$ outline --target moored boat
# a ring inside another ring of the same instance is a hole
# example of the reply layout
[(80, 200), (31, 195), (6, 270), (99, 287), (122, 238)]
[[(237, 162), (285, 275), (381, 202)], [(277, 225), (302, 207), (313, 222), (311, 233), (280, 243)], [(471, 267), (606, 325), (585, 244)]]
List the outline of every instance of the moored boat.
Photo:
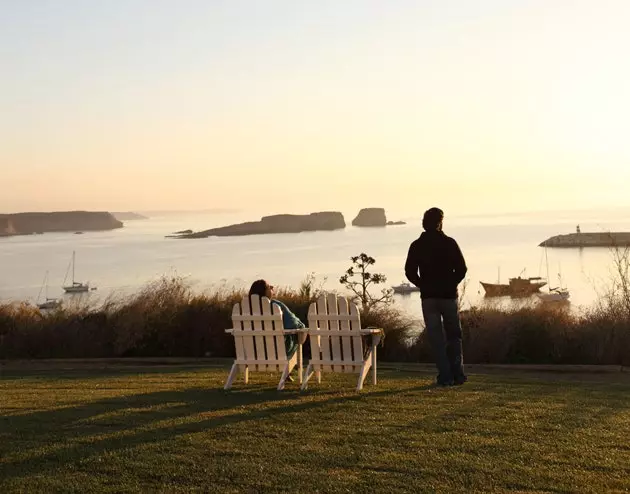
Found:
[(415, 292), (419, 292), (420, 290), (419, 288), (407, 282), (402, 282), (401, 284), (392, 286), (394, 293), (399, 294), (407, 294)]
[[(68, 269), (72, 269), (72, 285), (66, 285), (65, 282), (66, 280), (64, 278), (64, 284), (63, 289), (66, 293), (70, 294), (83, 293), (97, 289), (94, 287), (90, 287), (89, 283), (85, 282), (85, 283), (75, 281), (75, 252), (73, 251), (72, 259), (71, 264)], [(66, 278), (67, 280), (68, 273), (66, 273)]]
[(496, 284), (481, 282), (481, 284), (485, 291), (485, 295), (489, 297), (507, 296), (518, 297), (523, 297), (531, 295), (540, 291), (541, 288), (547, 284), (546, 280), (540, 277), (521, 278), (520, 276), (516, 278), (510, 278), (508, 284), (494, 283)]
[[(39, 293), (37, 297), (36, 304), (39, 309), (44, 310), (51, 310), (59, 308), (62, 304), (61, 300), (54, 298), (48, 297), (48, 272), (46, 272), (42, 286)], [(41, 302), (40, 301), (41, 294), (45, 288), (45, 301)]]

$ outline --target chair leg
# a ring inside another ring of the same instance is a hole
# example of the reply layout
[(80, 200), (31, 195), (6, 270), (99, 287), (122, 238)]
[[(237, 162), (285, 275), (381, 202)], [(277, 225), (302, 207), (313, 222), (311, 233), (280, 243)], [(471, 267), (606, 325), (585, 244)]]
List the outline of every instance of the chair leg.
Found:
[(303, 381), (303, 360), (302, 349), (302, 345), (299, 345), (297, 351), (297, 356), (298, 364), (297, 362), (298, 370), (298, 376), (300, 385)]
[(224, 386), (224, 390), (229, 390), (232, 386), (233, 381), (238, 371), (238, 364), (233, 364), (233, 365)]
[(244, 373), (244, 383), (247, 384), (248, 384), (249, 378), (249, 367), (247, 366), (245, 366)]
[(316, 376), (318, 384), (321, 384), (321, 372), (319, 369), (316, 373)]
[(287, 364), (284, 369), (279, 383), (277, 389), (278, 391), (282, 391), (284, 389), (286, 380), (288, 377), (290, 372), (289, 368), (290, 370), (289, 364)]
[(305, 377), (301, 386), (301, 390), (306, 390), (308, 386), (308, 382), (311, 377), (313, 374), (313, 365), (309, 364), (307, 368)]
[(287, 379), (292, 370), (294, 369), (297, 363), (297, 355), (294, 354), (290, 360), (288, 361), (283, 370), (282, 376), (277, 389), (279, 391), (283, 390)]
[(373, 346), (372, 351), (372, 369), (373, 385), (377, 385), (377, 355), (376, 346)]
[(358, 382), (356, 390), (360, 392), (363, 388), (364, 381), (368, 373), (371, 366), (371, 362), (369, 358), (363, 363), (363, 364), (360, 371), (359, 376)]

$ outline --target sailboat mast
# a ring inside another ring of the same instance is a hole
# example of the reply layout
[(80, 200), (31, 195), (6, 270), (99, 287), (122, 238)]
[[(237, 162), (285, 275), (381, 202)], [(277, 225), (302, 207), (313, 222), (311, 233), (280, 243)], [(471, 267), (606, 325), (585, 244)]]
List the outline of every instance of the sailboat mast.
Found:
[(46, 272), (42, 285), (40, 288), (36, 301), (36, 303), (39, 303), (42, 291), (47, 282), (47, 272)]
[(547, 281), (548, 291), (551, 292), (551, 289), (549, 277), (549, 270), (548, 257), (547, 246), (545, 246), (545, 257), (546, 267)]
[(73, 251), (72, 264), (72, 283), (74, 286), (75, 280), (75, 251)]

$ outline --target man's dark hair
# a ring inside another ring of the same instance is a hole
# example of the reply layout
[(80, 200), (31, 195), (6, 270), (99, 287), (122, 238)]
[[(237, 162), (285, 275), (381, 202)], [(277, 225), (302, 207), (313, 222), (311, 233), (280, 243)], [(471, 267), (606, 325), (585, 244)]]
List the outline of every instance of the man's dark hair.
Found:
[(439, 231), (441, 230), (444, 214), (442, 210), (436, 207), (434, 207), (427, 210), (424, 214), (422, 223), (423, 227), (426, 231)]
[(260, 279), (253, 282), (250, 288), (249, 292), (249, 296), (258, 295), (262, 298), (267, 295), (266, 294), (268, 284), (265, 279)]

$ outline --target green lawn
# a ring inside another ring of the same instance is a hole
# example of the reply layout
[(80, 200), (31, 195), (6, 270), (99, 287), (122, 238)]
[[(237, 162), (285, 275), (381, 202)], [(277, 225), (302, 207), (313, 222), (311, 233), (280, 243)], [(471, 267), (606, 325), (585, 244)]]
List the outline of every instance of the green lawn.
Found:
[(354, 393), (354, 375), (325, 375), (321, 386), (315, 382), (306, 393), (300, 393), (295, 382), (283, 392), (274, 391), (279, 375), (252, 373), (249, 386), (238, 382), (231, 393), (221, 390), (228, 369), (198, 365), (84, 367), (79, 369), (3, 367), (0, 385), (0, 492), (317, 492), (487, 492), (492, 491), (585, 492), (630, 491), (630, 378), (627, 373), (595, 375), (582, 380), (579, 375), (513, 373), (471, 374), (469, 383), (460, 388), (432, 389), (432, 373), (382, 370), (378, 387), (368, 383), (363, 393)]

